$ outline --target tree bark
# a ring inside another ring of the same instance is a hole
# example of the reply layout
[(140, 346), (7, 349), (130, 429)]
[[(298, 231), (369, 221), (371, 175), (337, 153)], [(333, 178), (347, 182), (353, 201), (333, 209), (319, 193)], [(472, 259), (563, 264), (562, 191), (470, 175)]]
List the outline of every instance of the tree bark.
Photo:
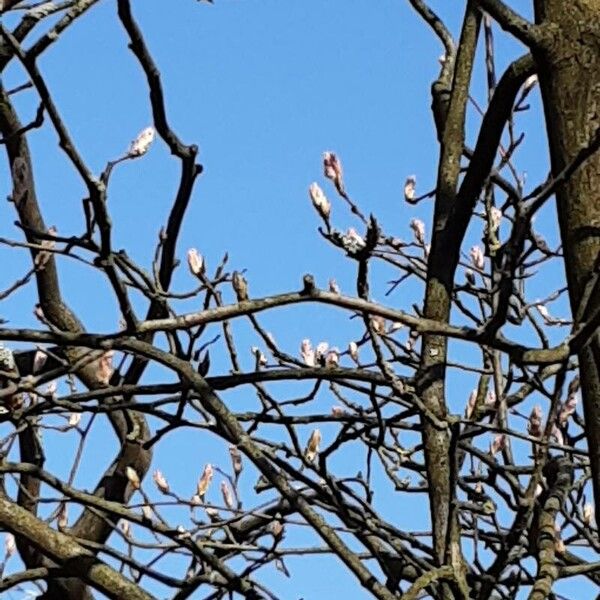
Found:
[[(552, 170), (555, 175), (571, 163), (580, 150), (588, 144), (600, 126), (600, 0), (576, 0), (566, 3), (561, 0), (534, 0), (536, 21), (545, 28), (544, 42), (536, 54), (547, 129)], [(577, 325), (587, 321), (600, 307), (600, 287), (596, 281), (600, 248), (600, 153), (596, 152), (557, 190), (556, 199), (572, 313)], [(583, 404), (597, 515), (600, 508), (600, 338), (597, 329), (579, 352), (580, 375)]]

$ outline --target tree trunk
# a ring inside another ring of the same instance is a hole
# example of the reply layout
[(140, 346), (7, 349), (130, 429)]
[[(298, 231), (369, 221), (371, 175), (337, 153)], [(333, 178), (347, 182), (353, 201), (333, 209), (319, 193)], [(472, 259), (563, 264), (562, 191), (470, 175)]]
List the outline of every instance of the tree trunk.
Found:
[[(600, 0), (535, 0), (536, 20), (546, 31), (543, 49), (536, 54), (548, 135), (552, 169), (555, 175), (571, 162), (580, 150), (587, 145), (600, 126)], [(566, 183), (558, 188), (556, 198), (572, 312), (576, 322), (585, 322), (600, 306), (600, 286), (592, 279), (598, 270), (598, 258), (600, 251), (600, 151), (596, 153), (584, 163)], [(579, 353), (581, 388), (597, 515), (600, 510), (600, 337), (597, 330)]]

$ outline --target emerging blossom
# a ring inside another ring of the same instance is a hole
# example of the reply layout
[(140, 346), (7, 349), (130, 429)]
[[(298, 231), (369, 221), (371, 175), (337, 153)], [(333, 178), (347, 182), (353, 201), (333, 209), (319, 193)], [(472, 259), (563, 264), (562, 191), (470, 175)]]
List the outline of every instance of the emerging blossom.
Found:
[(356, 363), (358, 363), (359, 357), (359, 351), (357, 343), (353, 341), (351, 341), (348, 347), (348, 351), (352, 360)]
[(505, 449), (506, 445), (506, 436), (503, 434), (497, 434), (490, 445), (490, 454), (493, 456)]
[(333, 348), (326, 354), (325, 361), (325, 366), (329, 368), (335, 368), (339, 366), (339, 352), (337, 348)]
[(529, 417), (527, 428), (529, 435), (536, 438), (541, 438), (543, 433), (542, 426), (543, 415), (541, 405), (536, 404), (533, 408)]
[(400, 330), (404, 328), (404, 327), (403, 323), (396, 321), (394, 321), (391, 325), (390, 329), (390, 333), (393, 333)]
[(307, 366), (314, 367), (316, 363), (315, 359), (316, 359), (314, 350), (312, 348), (311, 341), (308, 339), (304, 339), (302, 342), (300, 351), (301, 355), (303, 361)]
[(412, 175), (406, 178), (404, 189), (404, 196), (406, 201), (410, 202), (414, 200), (416, 191), (416, 175)]
[(335, 279), (331, 278), (328, 283), (329, 287), (329, 291), (336, 294), (340, 294), (341, 292), (339, 286), (336, 281)]
[(71, 413), (69, 418), (68, 425), (69, 428), (73, 428), (77, 427), (81, 420), (81, 413), (77, 412), (72, 412), (74, 413)]
[(592, 504), (588, 503), (586, 503), (583, 508), (583, 521), (587, 526), (591, 526), (593, 521), (594, 515), (594, 508)]
[(321, 434), (318, 428), (312, 431), (305, 450), (305, 457), (307, 461), (312, 462), (314, 461), (319, 451), (319, 447), (321, 440)]
[(153, 479), (157, 487), (162, 493), (167, 494), (170, 490), (168, 482), (160, 470), (155, 470), (153, 474)]
[(148, 520), (152, 520), (153, 518), (153, 513), (151, 507), (146, 504), (145, 503), (142, 507), (142, 513), (144, 517)]
[(16, 543), (14, 535), (10, 533), (7, 533), (4, 538), (5, 554), (5, 560), (6, 560), (13, 556), (16, 550)]
[(136, 470), (130, 466), (126, 466), (126, 476), (128, 480), (132, 486), (134, 490), (139, 490), (141, 486), (140, 478)]
[(322, 358), (323, 360), (329, 348), (329, 344), (328, 343), (323, 341), (318, 344), (315, 351), (315, 358), (317, 363), (321, 363)]
[(480, 246), (476, 245), (471, 248), (470, 253), (471, 262), (475, 268), (479, 270), (483, 270), (485, 263), (485, 258), (482, 250)]
[(211, 464), (207, 464), (204, 469), (203, 473), (197, 484), (197, 493), (200, 498), (204, 497), (210, 485), (211, 481), (213, 477), (213, 468)]
[(356, 254), (364, 248), (366, 244), (363, 238), (354, 228), (350, 227), (347, 231), (345, 235), (342, 236), (342, 243), (345, 250), (350, 254)]
[(323, 160), (324, 176), (332, 181), (338, 190), (341, 191), (344, 189), (342, 168), (341, 163), (335, 153), (328, 151), (323, 154)]
[(320, 187), (315, 181), (309, 186), (309, 194), (312, 201), (313, 205), (321, 217), (326, 221), (328, 220), (331, 213), (331, 204)]
[(242, 456), (238, 448), (234, 445), (230, 445), (229, 450), (233, 470), (236, 476), (242, 472), (243, 468)]
[(225, 506), (229, 509), (233, 509), (234, 505), (233, 496), (230, 487), (224, 480), (220, 485), (221, 492)]
[(202, 499), (198, 494), (194, 494), (191, 499), (191, 503), (193, 506), (197, 506), (202, 504)]
[(134, 158), (142, 156), (147, 152), (155, 137), (155, 131), (153, 127), (147, 127), (139, 134), (131, 144), (128, 153), (128, 157)]
[(416, 239), (419, 244), (423, 245), (425, 242), (425, 225), (423, 221), (419, 219), (415, 218), (410, 221), (410, 226), (414, 233)]
[(246, 280), (243, 275), (239, 271), (235, 271), (232, 276), (232, 285), (235, 292), (237, 296), (238, 301), (243, 301), (248, 300), (248, 285)]
[(109, 350), (100, 357), (97, 362), (97, 368), (96, 375), (98, 382), (102, 385), (108, 386), (114, 370), (112, 366), (112, 360), (114, 355), (114, 351)]
[(187, 260), (189, 269), (192, 274), (198, 276), (203, 272), (204, 268), (204, 261), (202, 255), (198, 253), (197, 249), (191, 247), (187, 252)]

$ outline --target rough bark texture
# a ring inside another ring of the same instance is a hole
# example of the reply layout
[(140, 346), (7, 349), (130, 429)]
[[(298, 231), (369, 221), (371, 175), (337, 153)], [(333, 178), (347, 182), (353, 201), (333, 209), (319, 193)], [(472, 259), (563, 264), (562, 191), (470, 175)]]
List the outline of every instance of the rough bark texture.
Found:
[[(546, 119), (552, 168), (555, 175), (567, 166), (582, 148), (586, 146), (600, 126), (600, 0), (574, 0), (568, 4), (560, 0), (535, 0), (536, 21), (544, 25), (546, 32), (543, 47), (536, 56)], [(573, 315), (579, 322), (586, 321), (598, 308), (600, 301), (597, 283), (592, 280), (597, 268), (600, 249), (600, 153), (596, 152), (567, 182), (558, 188), (556, 196), (570, 298)], [(597, 511), (600, 509), (600, 340), (597, 331), (579, 353), (582, 395)]]

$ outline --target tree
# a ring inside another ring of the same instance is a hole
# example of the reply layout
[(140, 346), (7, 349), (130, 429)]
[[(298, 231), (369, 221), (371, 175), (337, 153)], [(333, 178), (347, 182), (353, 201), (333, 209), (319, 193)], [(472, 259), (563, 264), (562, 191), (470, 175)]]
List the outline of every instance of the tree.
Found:
[[(354, 271), (355, 293), (319, 286), (312, 275), (298, 275), (299, 289), (257, 298), (241, 263), (230, 269), (227, 254), (215, 269), (194, 248), (187, 252), (188, 273), (182, 273), (179, 239), (194, 187), (203, 170), (197, 145), (184, 143), (170, 124), (160, 72), (127, 0), (117, 0), (119, 22), (146, 81), (153, 121), (120, 157), (106, 162), (99, 175), (87, 164), (40, 66), (41, 58), (72, 29), (97, 0), (31, 5), (21, 0), (3, 0), (0, 9), (16, 26), (1, 25), (0, 69), (17, 68), (26, 81), (12, 90), (0, 84), (0, 133), (11, 183), (10, 201), (18, 233), (2, 240), (6, 257), (28, 248), (30, 266), (0, 294), (4, 302), (35, 286), (37, 326), (5, 321), (0, 329), (3, 425), (0, 502), (0, 526), (6, 533), (2, 591), (36, 582), (45, 599), (189, 597), (275, 598), (266, 574), (272, 564), (294, 584), (293, 556), (322, 555), (336, 559), (352, 580), (374, 598), (551, 598), (559, 581), (577, 576), (598, 590), (598, 538), (590, 492), (600, 510), (600, 284), (598, 280), (600, 240), (600, 1), (534, 0), (535, 23), (498, 0), (467, 0), (458, 40), (423, 0), (408, 1), (444, 45), (439, 75), (430, 89), (439, 149), (436, 188), (419, 196), (415, 176), (405, 180), (404, 199), (411, 206), (434, 203), (430, 242), (423, 220), (412, 219), (413, 241), (407, 242), (354, 201), (336, 153), (323, 154), (323, 180), (356, 222), (347, 232), (336, 228), (337, 211), (319, 184), (309, 186), (322, 239), (344, 256)], [(180, 164), (177, 190), (149, 267), (116, 244), (109, 200), (120, 170), (143, 156), (160, 140)], [(36, 190), (36, 163), (28, 141), (41, 127), (50, 128), (85, 191), (80, 210), (83, 226), (69, 235), (46, 225)], [(328, 307), (350, 319), (340, 334), (348, 349), (302, 339), (299, 351), (275, 340), (263, 321), (282, 306), (291, 319), (300, 306)], [(75, 262), (101, 277), (89, 285), (109, 286), (122, 323), (108, 332), (89, 326), (69, 305), (58, 267)], [(200, 466), (193, 494), (172, 484), (171, 474), (153, 467), (153, 456), (168, 439), (192, 432), (203, 440), (217, 438), (220, 455)], [(552, 174), (529, 190), (514, 161), (524, 141), (519, 123), (539, 79)], [(430, 529), (400, 527), (388, 507), (427, 499)], [(498, 26), (527, 48), (497, 79), (494, 32)], [(81, 473), (82, 455), (102, 451), (96, 429), (117, 442), (104, 472)], [(452, 370), (465, 388), (473, 375), (478, 382), (459, 415), (448, 399)], [(533, 217), (549, 213), (555, 197), (561, 243), (553, 249)], [(537, 279), (560, 273), (563, 260), (567, 278), (543, 299), (534, 298)], [(487, 105), (479, 107), (472, 75), (481, 57), (485, 66)], [(19, 114), (19, 97), (32, 92), (40, 105), (30, 122)], [(70, 459), (48, 467), (47, 457), (66, 448), (58, 439), (78, 439)], [(558, 319), (550, 311), (568, 293), (572, 317)], [(414, 305), (398, 292), (412, 282), (424, 293)], [(250, 370), (240, 340), (255, 339)], [(375, 302), (373, 290), (387, 289), (388, 303)], [(481, 113), (480, 123), (467, 115), (471, 104)], [(478, 124), (472, 146), (466, 124)], [(253, 399), (239, 406), (237, 391)], [(581, 388), (583, 418), (576, 410)], [(474, 236), (482, 240), (465, 252)], [(174, 292), (174, 281), (188, 287)]]

